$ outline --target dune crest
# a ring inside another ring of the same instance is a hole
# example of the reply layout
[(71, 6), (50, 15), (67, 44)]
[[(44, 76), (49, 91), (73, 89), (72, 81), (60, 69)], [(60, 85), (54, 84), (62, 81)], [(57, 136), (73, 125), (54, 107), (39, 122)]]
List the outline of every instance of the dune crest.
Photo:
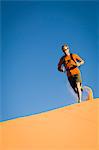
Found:
[(98, 134), (99, 128), (99, 99), (96, 99), (92, 101), (87, 101), (77, 104), (75, 104), (61, 108), (53, 110), (43, 113), (30, 116), (26, 117), (19, 118), (7, 121), (0, 123), (0, 150), (98, 150), (99, 148), (99, 132)]

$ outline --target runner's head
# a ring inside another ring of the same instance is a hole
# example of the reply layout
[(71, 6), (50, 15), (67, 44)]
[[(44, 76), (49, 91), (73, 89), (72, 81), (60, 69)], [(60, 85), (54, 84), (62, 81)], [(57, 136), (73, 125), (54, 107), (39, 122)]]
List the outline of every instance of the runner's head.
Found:
[(69, 53), (69, 46), (65, 44), (62, 46), (62, 50), (67, 56)]

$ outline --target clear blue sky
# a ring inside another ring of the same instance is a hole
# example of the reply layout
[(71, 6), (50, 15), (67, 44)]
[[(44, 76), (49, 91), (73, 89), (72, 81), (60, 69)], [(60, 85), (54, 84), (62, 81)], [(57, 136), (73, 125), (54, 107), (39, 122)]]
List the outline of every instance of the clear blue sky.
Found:
[(98, 78), (98, 47), (99, 49), (98, 40), (98, 14), (96, 10), (98, 9), (96, 2), (32, 2), (34, 1), (26, 2), (19, 2), (5, 1), (1, 3), (2, 9), (2, 35), (2, 54), (1, 58), (2, 78), (2, 89), (1, 102), (2, 112), (0, 115), (0, 120), (5, 120), (22, 116), (38, 113), (70, 104), (75, 103), (75, 99), (71, 92), (68, 81), (66, 75), (57, 71), (57, 65), (60, 57), (63, 55), (61, 49), (62, 44), (67, 43), (69, 44), (72, 53), (76, 53), (80, 56), (85, 60), (85, 64), (80, 68), (82, 73), (83, 85), (87, 85), (91, 87), (94, 93), (94, 97), (99, 97), (98, 93), (99, 89), (98, 84), (99, 79)]

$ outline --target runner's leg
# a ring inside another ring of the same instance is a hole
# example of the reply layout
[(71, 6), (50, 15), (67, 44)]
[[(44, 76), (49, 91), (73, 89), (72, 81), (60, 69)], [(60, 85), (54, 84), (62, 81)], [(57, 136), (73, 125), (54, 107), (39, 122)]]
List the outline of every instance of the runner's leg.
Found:
[(82, 84), (80, 79), (78, 75), (73, 76), (68, 78), (69, 82), (75, 93), (76, 93), (78, 98), (78, 102), (81, 102), (82, 92)]
[(82, 93), (81, 88), (81, 84), (82, 83), (78, 82), (76, 84), (77, 91), (78, 101), (79, 104), (81, 101)]

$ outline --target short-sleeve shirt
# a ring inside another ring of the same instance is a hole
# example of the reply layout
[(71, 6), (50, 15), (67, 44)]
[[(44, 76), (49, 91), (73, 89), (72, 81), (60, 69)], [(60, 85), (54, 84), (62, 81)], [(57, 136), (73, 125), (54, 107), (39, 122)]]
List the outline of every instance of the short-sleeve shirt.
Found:
[[(58, 64), (58, 68), (61, 68), (62, 65), (64, 65), (66, 70), (67, 70), (67, 76), (72, 76), (76, 74), (80, 74), (80, 70), (78, 68), (76, 63), (76, 61), (80, 62), (82, 59), (77, 54), (72, 54), (73, 59), (71, 58), (71, 55), (67, 55), (62, 57), (62, 56)], [(70, 69), (74, 67), (74, 69)], [(75, 66), (75, 67), (74, 66)]]

